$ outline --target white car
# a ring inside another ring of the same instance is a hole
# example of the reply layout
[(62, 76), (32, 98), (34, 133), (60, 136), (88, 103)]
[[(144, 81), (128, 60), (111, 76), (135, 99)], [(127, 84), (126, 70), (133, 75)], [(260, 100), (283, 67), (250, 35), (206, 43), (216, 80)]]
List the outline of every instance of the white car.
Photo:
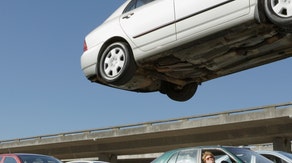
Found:
[(256, 151), (260, 154), (269, 159), (275, 163), (292, 163), (292, 154), (287, 152), (279, 151)]
[(81, 68), (85, 75), (90, 81), (121, 89), (139, 92), (148, 92), (159, 91), (177, 101), (185, 101), (190, 99), (195, 93), (200, 83), (226, 75), (287, 58), (292, 56), (292, 40), (291, 36), (292, 26), (292, 0), (286, 0), (127, 0), (107, 19), (102, 24), (87, 35), (84, 42), (84, 51), (81, 57)]
[(65, 162), (67, 163), (110, 163), (108, 162), (100, 161), (96, 161), (84, 160), (76, 160), (72, 161)]

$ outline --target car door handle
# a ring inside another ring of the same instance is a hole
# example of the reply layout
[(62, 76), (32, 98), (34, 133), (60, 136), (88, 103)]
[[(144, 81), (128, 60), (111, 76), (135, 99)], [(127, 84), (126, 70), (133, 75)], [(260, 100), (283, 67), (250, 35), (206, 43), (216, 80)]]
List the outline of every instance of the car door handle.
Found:
[(129, 19), (132, 15), (133, 17), (134, 13), (130, 13), (122, 17), (124, 19)]

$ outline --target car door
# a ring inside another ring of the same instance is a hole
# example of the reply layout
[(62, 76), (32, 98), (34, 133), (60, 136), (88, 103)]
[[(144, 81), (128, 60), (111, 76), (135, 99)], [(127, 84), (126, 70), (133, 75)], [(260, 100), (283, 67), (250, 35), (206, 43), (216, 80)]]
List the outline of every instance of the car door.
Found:
[(173, 0), (132, 0), (126, 8), (120, 19), (121, 26), (126, 34), (133, 42), (137, 47), (144, 51), (147, 51), (160, 46), (167, 44), (176, 40), (174, 16), (174, 7)]
[(175, 0), (175, 13), (177, 25), (177, 34), (179, 39), (191, 36), (197, 36), (209, 34), (217, 30), (224, 28), (224, 26), (232, 26), (232, 20), (240, 19), (244, 15), (248, 14), (250, 9), (250, 5), (249, 0), (189, 0)]

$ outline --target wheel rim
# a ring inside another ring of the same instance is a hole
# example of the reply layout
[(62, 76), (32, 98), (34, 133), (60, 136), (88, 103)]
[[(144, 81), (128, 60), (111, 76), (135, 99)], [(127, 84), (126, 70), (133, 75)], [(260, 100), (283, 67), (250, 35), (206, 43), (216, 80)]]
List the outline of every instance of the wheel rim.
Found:
[(122, 71), (124, 67), (125, 63), (125, 54), (122, 48), (116, 47), (108, 52), (104, 60), (104, 65), (103, 63), (104, 71), (105, 75), (109, 78), (114, 78), (118, 76)]
[(291, 17), (292, 15), (292, 0), (271, 0), (271, 6), (273, 10), (278, 16), (283, 17)]

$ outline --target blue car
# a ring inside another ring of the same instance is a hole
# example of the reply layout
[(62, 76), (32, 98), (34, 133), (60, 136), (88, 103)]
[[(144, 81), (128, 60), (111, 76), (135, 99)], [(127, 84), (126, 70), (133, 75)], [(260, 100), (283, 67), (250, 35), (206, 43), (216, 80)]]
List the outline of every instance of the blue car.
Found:
[(265, 157), (271, 160), (275, 163), (292, 163), (292, 154), (287, 152), (279, 151), (258, 151), (258, 153), (259, 153)]

